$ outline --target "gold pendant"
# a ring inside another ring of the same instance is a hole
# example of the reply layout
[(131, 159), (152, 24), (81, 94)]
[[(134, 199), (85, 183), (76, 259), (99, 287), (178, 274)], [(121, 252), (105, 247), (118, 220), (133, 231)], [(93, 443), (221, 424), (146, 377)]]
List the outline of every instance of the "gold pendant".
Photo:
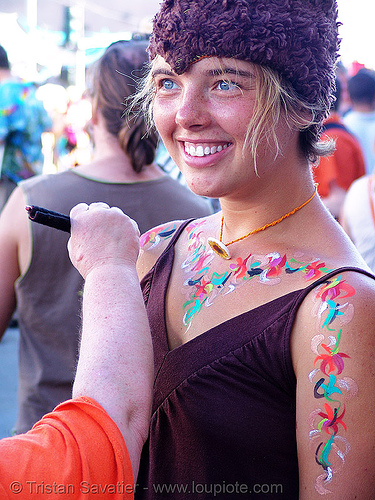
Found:
[(211, 237), (207, 237), (207, 241), (210, 246), (215, 253), (222, 258), (228, 260), (231, 258), (229, 251), (226, 245), (220, 241), (215, 238)]

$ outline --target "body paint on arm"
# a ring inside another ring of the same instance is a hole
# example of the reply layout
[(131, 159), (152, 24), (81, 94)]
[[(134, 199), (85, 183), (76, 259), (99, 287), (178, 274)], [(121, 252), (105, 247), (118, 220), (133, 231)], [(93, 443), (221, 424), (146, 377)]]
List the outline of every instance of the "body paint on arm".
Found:
[[(317, 287), (315, 314), (317, 316), (319, 333), (311, 339), (311, 348), (315, 356), (313, 369), (309, 374), (309, 379), (313, 387), (312, 390), (314, 397), (321, 404), (310, 414), (309, 421), (310, 430), (309, 437), (314, 446), (315, 454), (315, 460), (321, 470), (315, 481), (315, 490), (322, 495), (332, 493), (329, 487), (334, 475), (340, 471), (344, 465), (346, 456), (350, 450), (350, 445), (345, 436), (347, 428), (345, 421), (345, 401), (357, 395), (358, 390), (356, 382), (345, 374), (346, 362), (351, 356), (341, 350), (340, 343), (343, 334), (342, 329), (353, 317), (354, 307), (347, 299), (355, 295), (355, 290), (343, 280), (342, 276), (338, 276)], [(339, 303), (338, 299), (345, 299)]]

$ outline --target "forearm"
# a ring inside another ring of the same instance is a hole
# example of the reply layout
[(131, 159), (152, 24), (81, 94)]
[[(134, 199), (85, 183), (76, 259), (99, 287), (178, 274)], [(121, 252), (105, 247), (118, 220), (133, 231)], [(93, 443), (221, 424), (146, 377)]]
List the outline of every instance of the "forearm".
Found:
[(134, 264), (128, 264), (107, 264), (96, 267), (86, 277), (83, 300), (83, 319), (80, 355), (73, 391), (74, 397), (83, 395), (93, 398), (101, 404), (118, 426), (124, 437), (136, 476), (140, 452), (148, 432), (153, 376), (153, 361), (152, 346), (148, 321)]

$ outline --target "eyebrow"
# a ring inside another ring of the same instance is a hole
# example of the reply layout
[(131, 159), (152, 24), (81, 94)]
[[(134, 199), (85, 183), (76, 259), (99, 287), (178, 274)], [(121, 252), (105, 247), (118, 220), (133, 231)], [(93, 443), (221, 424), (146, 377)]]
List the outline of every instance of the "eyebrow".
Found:
[[(206, 74), (209, 76), (220, 76), (225, 74), (232, 75), (237, 75), (242, 77), (251, 78), (255, 78), (255, 75), (251, 72), (235, 68), (226, 67), (224, 68), (220, 68), (207, 70)], [(176, 74), (172, 71), (165, 68), (155, 69), (152, 73), (153, 78), (158, 75), (175, 76)]]
[(153, 78), (158, 75), (175, 76), (175, 73), (167, 69), (163, 68), (158, 68), (160, 69), (155, 69), (152, 73), (152, 75), (151, 75)]
[(251, 72), (235, 68), (227, 67), (223, 67), (225, 68), (212, 69), (207, 71), (208, 76), (220, 76), (225, 74), (232, 75), (236, 75), (248, 78), (255, 78), (255, 75)]

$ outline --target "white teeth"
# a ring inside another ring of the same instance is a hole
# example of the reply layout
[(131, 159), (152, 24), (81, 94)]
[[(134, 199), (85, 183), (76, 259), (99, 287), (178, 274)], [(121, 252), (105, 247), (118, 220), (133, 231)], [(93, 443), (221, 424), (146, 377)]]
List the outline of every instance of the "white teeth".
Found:
[(212, 146), (212, 147), (200, 145), (197, 146), (189, 145), (185, 143), (185, 152), (191, 156), (198, 157), (208, 156), (216, 153), (222, 151), (222, 150), (227, 148), (230, 144), (226, 144), (217, 146)]

